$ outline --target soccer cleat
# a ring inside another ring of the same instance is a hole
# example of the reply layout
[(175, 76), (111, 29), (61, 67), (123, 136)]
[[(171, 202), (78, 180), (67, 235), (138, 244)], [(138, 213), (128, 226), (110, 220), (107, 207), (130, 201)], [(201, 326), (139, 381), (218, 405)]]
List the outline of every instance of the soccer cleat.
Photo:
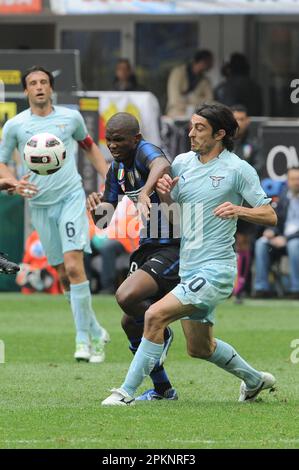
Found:
[(111, 390), (112, 394), (104, 400), (103, 400), (101, 404), (105, 406), (124, 406), (133, 405), (135, 400), (126, 391), (122, 389), (113, 389)]
[(167, 354), (173, 340), (174, 336), (173, 332), (170, 327), (168, 327), (165, 329), (164, 338), (164, 346), (162, 354), (159, 361), (159, 365), (162, 366), (164, 363), (166, 359)]
[(89, 362), (92, 363), (99, 363), (104, 362), (105, 358), (105, 350), (104, 352), (105, 342), (101, 339), (103, 338), (99, 338), (99, 339), (91, 341), (91, 345)]
[(261, 372), (262, 375), (262, 379), (260, 385), (256, 388), (251, 390), (247, 389), (246, 385), (244, 381), (242, 381), (240, 387), (240, 391), (239, 402), (250, 402), (255, 401), (257, 397), (262, 390), (271, 389), (268, 391), (274, 391), (274, 385), (276, 381), (275, 377), (271, 374), (266, 372)]
[(102, 332), (103, 330), (101, 338), (104, 342), (105, 343), (111, 342), (110, 341), (110, 336), (106, 329), (105, 330), (102, 326)]
[(77, 343), (76, 348), (76, 350), (74, 354), (74, 358), (79, 362), (82, 361), (89, 362), (90, 358), (90, 349), (88, 344), (84, 343)]
[(110, 340), (110, 336), (108, 332), (103, 328), (102, 327), (103, 332), (101, 337), (97, 339), (93, 339), (91, 342), (91, 346), (89, 362), (92, 363), (99, 363), (104, 362), (105, 358), (105, 353), (104, 349), (106, 344), (111, 341)]
[(5, 253), (0, 252), (0, 273), (7, 274), (16, 274), (20, 269), (19, 265), (18, 265), (15, 263), (7, 260), (7, 259), (4, 254)]
[(163, 400), (163, 399), (170, 400), (177, 400), (178, 398), (177, 392), (174, 388), (170, 388), (163, 393), (163, 395), (160, 394), (153, 389), (148, 390), (143, 393), (139, 396), (134, 399), (137, 401), (142, 401)]

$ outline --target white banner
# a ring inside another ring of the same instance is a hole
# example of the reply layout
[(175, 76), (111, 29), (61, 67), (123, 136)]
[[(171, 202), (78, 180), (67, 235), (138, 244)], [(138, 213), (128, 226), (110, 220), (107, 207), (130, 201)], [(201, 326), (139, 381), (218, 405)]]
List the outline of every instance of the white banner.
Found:
[(105, 92), (101, 91), (92, 91), (79, 93), (78, 96), (89, 97), (99, 97), (99, 103), (100, 124), (99, 133), (99, 140), (101, 144), (101, 147), (107, 158), (108, 157), (105, 142), (105, 130), (107, 121), (117, 112), (127, 112), (135, 116), (139, 121), (143, 137), (150, 142), (158, 146), (161, 146), (160, 129), (160, 107), (157, 99), (151, 92), (119, 92), (109, 91)]
[(54, 13), (59, 14), (129, 14), (214, 14), (290, 14), (299, 13), (299, 0), (51, 0), (51, 8)]

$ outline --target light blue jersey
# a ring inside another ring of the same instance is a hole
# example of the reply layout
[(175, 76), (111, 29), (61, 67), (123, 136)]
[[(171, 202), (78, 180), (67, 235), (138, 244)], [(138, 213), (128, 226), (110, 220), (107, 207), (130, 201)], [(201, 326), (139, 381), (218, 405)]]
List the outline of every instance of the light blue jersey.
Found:
[(70, 193), (82, 187), (81, 178), (77, 170), (75, 159), (76, 141), (84, 140), (88, 134), (84, 121), (81, 115), (78, 111), (63, 107), (58, 106), (54, 106), (52, 112), (46, 116), (40, 116), (31, 113), (30, 109), (24, 111), (8, 121), (3, 128), (3, 139), (0, 148), (0, 162), (7, 163), (11, 160), (13, 150), (17, 147), (22, 157), (25, 144), (30, 137), (36, 134), (47, 132), (55, 135), (63, 141), (66, 149), (66, 159), (62, 168), (55, 173), (48, 176), (42, 176), (32, 173), (30, 177), (30, 182), (35, 184), (39, 190), (36, 196), (29, 200), (30, 206), (37, 207), (45, 207), (61, 201)]
[(222, 219), (214, 215), (213, 211), (216, 207), (225, 202), (230, 202), (236, 205), (241, 205), (245, 199), (253, 207), (269, 204), (272, 200), (267, 197), (261, 186), (257, 173), (253, 167), (233, 153), (223, 149), (218, 157), (205, 164), (201, 163), (196, 153), (192, 151), (177, 156), (172, 165), (172, 177), (179, 176), (179, 181), (172, 191), (171, 195), (173, 200), (179, 203), (181, 207), (181, 226), (180, 275), (183, 279), (203, 266), (213, 264), (220, 264), (234, 267), (236, 263), (236, 257), (233, 248), (237, 219)]

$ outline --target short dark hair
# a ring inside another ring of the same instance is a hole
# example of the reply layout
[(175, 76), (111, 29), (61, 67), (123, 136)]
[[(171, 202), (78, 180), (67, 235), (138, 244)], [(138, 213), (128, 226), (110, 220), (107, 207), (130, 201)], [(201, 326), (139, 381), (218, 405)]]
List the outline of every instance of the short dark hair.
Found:
[(120, 112), (115, 114), (110, 118), (106, 124), (106, 130), (111, 130), (114, 128), (120, 128), (125, 130), (128, 135), (130, 135), (134, 136), (140, 133), (140, 126), (138, 120), (132, 114), (125, 112)]
[(239, 126), (231, 110), (228, 106), (223, 105), (219, 103), (215, 103), (210, 105), (206, 104), (203, 105), (196, 110), (195, 113), (196, 114), (203, 117), (208, 121), (211, 126), (213, 130), (213, 135), (221, 129), (225, 130), (226, 134), (223, 138), (222, 142), (224, 146), (227, 150), (232, 151), (234, 146), (233, 140), (236, 134), (236, 132)]
[(48, 75), (51, 88), (54, 88), (54, 77), (51, 72), (42, 66), (36, 65), (33, 66), (26, 70), (22, 76), (22, 83), (24, 91), (27, 88), (26, 79), (28, 75), (34, 72), (42, 72)]
[(247, 115), (248, 115), (248, 111), (246, 107), (244, 105), (240, 104), (236, 104), (232, 106), (231, 107), (232, 112), (242, 112), (246, 114)]
[(197, 63), (202, 61), (211, 60), (213, 59), (213, 55), (211, 51), (207, 50), (199, 50), (194, 54), (193, 58), (193, 62)]

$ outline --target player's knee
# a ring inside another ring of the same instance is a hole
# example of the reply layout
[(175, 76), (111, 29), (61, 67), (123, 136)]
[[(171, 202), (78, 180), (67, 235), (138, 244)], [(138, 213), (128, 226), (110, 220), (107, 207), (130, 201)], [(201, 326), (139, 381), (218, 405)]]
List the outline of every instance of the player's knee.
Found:
[(157, 309), (154, 305), (153, 305), (149, 307), (145, 313), (145, 329), (148, 330), (153, 330), (164, 329), (166, 325), (167, 326), (163, 318), (162, 312), (158, 310)]
[(117, 301), (117, 302), (121, 308), (125, 311), (133, 304), (136, 299), (135, 292), (129, 289), (124, 289), (121, 285), (116, 292), (115, 296)]
[(81, 275), (81, 271), (79, 267), (76, 262), (70, 262), (66, 267), (66, 275), (70, 282), (72, 282), (72, 280), (76, 280)]

